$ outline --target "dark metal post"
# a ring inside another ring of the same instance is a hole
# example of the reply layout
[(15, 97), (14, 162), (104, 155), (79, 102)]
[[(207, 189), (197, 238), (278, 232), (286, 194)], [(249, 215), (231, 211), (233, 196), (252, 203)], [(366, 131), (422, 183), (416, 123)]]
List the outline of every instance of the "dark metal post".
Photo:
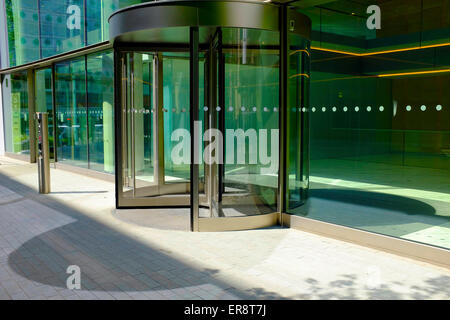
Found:
[(198, 27), (191, 27), (190, 30), (190, 121), (191, 143), (190, 186), (190, 207), (191, 231), (199, 231), (198, 221), (199, 217), (199, 174), (198, 147), (199, 149), (198, 140), (198, 133), (196, 129), (196, 122), (199, 118), (199, 40), (199, 31)]
[(87, 55), (85, 55), (84, 57), (84, 61), (85, 89), (85, 102), (86, 122), (86, 141), (87, 161), (88, 169), (92, 168), (91, 167), (90, 164), (89, 135), (90, 137), (89, 122), (89, 112), (90, 110), (88, 106), (89, 106), (89, 100), (88, 79), (88, 74), (87, 67), (88, 69), (87, 62)]
[(57, 138), (58, 133), (57, 124), (58, 122), (56, 110), (56, 69), (55, 64), (52, 64), (51, 68), (52, 70), (52, 82), (51, 80), (52, 86), (52, 108), (53, 118), (52, 116), (53, 122), (53, 148), (54, 166), (56, 166), (57, 159), (57, 155), (58, 137)]
[(36, 163), (36, 156), (37, 152), (36, 147), (36, 133), (35, 120), (34, 122), (35, 116), (35, 73), (33, 69), (29, 69), (27, 72), (27, 83), (28, 99), (29, 131), (30, 159), (30, 163)]
[[(225, 80), (225, 57), (223, 53), (222, 29), (218, 27), (218, 69), (218, 94), (220, 110), (219, 113), (219, 130), (225, 138)], [(219, 174), (218, 182), (219, 186), (218, 191), (219, 193), (218, 200), (221, 204), (224, 191), (224, 180), (225, 168), (224, 164), (225, 158), (224, 152), (225, 148), (225, 141), (224, 140), (220, 148), (221, 155), (218, 158), (224, 160), (219, 165), (218, 176)]]
[(123, 181), (122, 159), (123, 157), (122, 153), (123, 153), (122, 147), (123, 147), (122, 141), (123, 137), (122, 126), (123, 109), (122, 100), (122, 77), (124, 76), (122, 73), (122, 54), (115, 49), (114, 50), (114, 105), (115, 145), (115, 202), (116, 208), (119, 208), (119, 199), (122, 195)]
[(39, 193), (45, 194), (50, 192), (50, 158), (49, 153), (48, 130), (48, 112), (37, 112), (36, 114), (38, 137), (38, 160), (37, 158), (38, 166), (39, 189)]
[(287, 204), (287, 169), (286, 171), (287, 165), (286, 161), (287, 159), (287, 145), (286, 147), (287, 132), (288, 93), (288, 72), (289, 60), (288, 51), (289, 47), (288, 34), (288, 7), (285, 5), (281, 5), (280, 8), (280, 57), (280, 77), (279, 75), (280, 83), (279, 108), (280, 112), (279, 117), (279, 123), (280, 133), (279, 137), (280, 141), (279, 148), (280, 152), (279, 167), (279, 201), (278, 205), (280, 216), (280, 225), (283, 226), (283, 213), (286, 212)]
[(153, 81), (152, 79), (153, 87), (153, 129), (152, 136), (153, 134), (154, 162), (154, 182), (159, 186), (163, 186), (165, 182), (164, 150), (164, 125), (163, 102), (163, 57), (161, 53), (156, 53), (153, 58)]

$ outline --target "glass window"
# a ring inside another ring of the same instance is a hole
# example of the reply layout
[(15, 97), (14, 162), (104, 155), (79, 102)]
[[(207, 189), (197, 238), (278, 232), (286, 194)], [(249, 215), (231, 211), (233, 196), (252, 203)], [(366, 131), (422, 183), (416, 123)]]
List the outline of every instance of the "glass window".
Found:
[(27, 79), (27, 72), (20, 72), (5, 76), (2, 85), (3, 110), (5, 134), (5, 148), (7, 152), (22, 154), (29, 154), (29, 119), (28, 102)]
[(86, 24), (87, 30), (87, 45), (89, 45), (108, 40), (109, 38), (109, 26), (108, 19), (111, 14), (118, 9), (147, 1), (137, 0), (86, 0), (87, 10)]
[(108, 18), (115, 11), (121, 8), (145, 2), (146, 0), (44, 0), (37, 1), (26, 0), (5, 0), (8, 37), (10, 67), (23, 64), (84, 47), (85, 46), (109, 40), (109, 27)]
[[(396, 0), (379, 3), (381, 10), (381, 29), (376, 31), (374, 38), (366, 38), (362, 53), (375, 53), (370, 55), (355, 55), (356, 50), (346, 48), (340, 33), (341, 22), (330, 20), (328, 27), (315, 28), (314, 40), (323, 39), (338, 46), (333, 48), (352, 52), (331, 52), (316, 48), (311, 51), (310, 130), (310, 176), (309, 205), (297, 208), (292, 212), (305, 214), (310, 218), (450, 249), (450, 189), (449, 185), (450, 177), (450, 87), (449, 56), (449, 12), (444, 1)], [(338, 16), (354, 10), (349, 1), (335, 1), (323, 5), (321, 11), (339, 8)], [(356, 48), (362, 43), (357, 35), (345, 38), (345, 43)], [(420, 48), (416, 46), (436, 44), (440, 47)], [(400, 48), (397, 52), (387, 52), (383, 50)]]
[[(228, 214), (233, 215), (240, 214), (251, 215), (275, 212), (278, 202), (277, 195), (279, 162), (279, 50), (271, 48), (279, 45), (279, 36), (278, 32), (247, 29), (229, 28), (223, 28), (223, 41), (224, 47), (232, 47), (224, 49), (225, 61), (225, 128), (224, 138), (225, 158), (224, 189), (225, 193), (240, 193), (247, 194), (233, 205)], [(253, 203), (249, 203), (248, 199), (252, 199)]]
[(82, 167), (87, 167), (88, 163), (87, 153), (87, 130), (86, 97), (85, 58), (75, 60), (62, 62), (55, 65), (56, 71), (56, 76), (55, 80), (56, 88), (55, 92), (56, 102), (57, 143), (57, 149), (58, 161), (63, 162)]
[(113, 122), (114, 111), (113, 107), (114, 101), (114, 89), (113, 72), (114, 64), (112, 51), (93, 54), (87, 57), (88, 100), (89, 146), (89, 167), (92, 169), (112, 173), (114, 172), (114, 148), (115, 144), (114, 137), (114, 120)]
[(40, 25), (42, 58), (48, 57), (54, 55), (83, 47), (85, 45), (84, 36), (84, 11), (84, 0), (61, 0), (57, 1), (51, 0), (40, 0)]
[(39, 29), (37, 1), (11, 0), (6, 0), (5, 3), (8, 35), (9, 53), (10, 66), (14, 66), (24, 64), (33, 61), (38, 60), (40, 56), (39, 37)]

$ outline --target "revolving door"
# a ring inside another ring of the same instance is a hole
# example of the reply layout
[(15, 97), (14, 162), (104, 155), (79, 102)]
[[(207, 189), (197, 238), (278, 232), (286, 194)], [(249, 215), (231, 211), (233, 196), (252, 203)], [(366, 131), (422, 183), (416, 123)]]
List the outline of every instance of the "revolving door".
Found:
[(307, 87), (309, 76), (309, 20), (285, 6), (248, 1), (161, 1), (121, 9), (110, 17), (110, 34), (114, 40), (115, 68), (116, 178), (116, 208), (190, 207), (191, 231), (235, 230), (264, 227), (279, 223), (280, 215), (288, 207), (301, 205), (306, 197), (308, 183), (307, 162)]

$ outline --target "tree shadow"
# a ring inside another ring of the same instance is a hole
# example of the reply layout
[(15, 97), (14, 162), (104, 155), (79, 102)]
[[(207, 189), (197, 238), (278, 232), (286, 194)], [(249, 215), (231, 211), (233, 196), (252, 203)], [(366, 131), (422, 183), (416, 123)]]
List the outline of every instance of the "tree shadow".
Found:
[(422, 286), (412, 285), (406, 288), (404, 283), (393, 282), (385, 283), (381, 282), (379, 285), (372, 287), (366, 286), (361, 287), (362, 282), (368, 279), (362, 279), (354, 274), (342, 274), (339, 279), (327, 282), (322, 282), (318, 279), (308, 278), (304, 280), (307, 285), (306, 293), (299, 294), (294, 297), (295, 299), (328, 300), (352, 300), (361, 299), (361, 288), (368, 300), (378, 300), (429, 299), (437, 294), (445, 295), (450, 298), (450, 277), (446, 276), (441, 276), (431, 277), (425, 281), (425, 285)]

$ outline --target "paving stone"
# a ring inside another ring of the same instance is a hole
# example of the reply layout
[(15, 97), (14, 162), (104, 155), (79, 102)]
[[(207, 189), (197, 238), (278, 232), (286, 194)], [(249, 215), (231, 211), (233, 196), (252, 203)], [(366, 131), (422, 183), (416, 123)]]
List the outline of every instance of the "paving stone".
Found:
[[(43, 196), (37, 193), (37, 176), (35, 166), (18, 162), (14, 165), (2, 164), (0, 168), (0, 264), (0, 299), (189, 299), (321, 299), (392, 299), (450, 299), (450, 270), (368, 248), (300, 231), (280, 228), (234, 232), (195, 233), (137, 225), (120, 220), (111, 213), (114, 208), (114, 184), (64, 171), (52, 169), (52, 193)], [(68, 265), (78, 265), (81, 269), (81, 290), (70, 290), (65, 287), (68, 276), (66, 272)], [(382, 288), (374, 291), (367, 287), (371, 270), (378, 270)]]

